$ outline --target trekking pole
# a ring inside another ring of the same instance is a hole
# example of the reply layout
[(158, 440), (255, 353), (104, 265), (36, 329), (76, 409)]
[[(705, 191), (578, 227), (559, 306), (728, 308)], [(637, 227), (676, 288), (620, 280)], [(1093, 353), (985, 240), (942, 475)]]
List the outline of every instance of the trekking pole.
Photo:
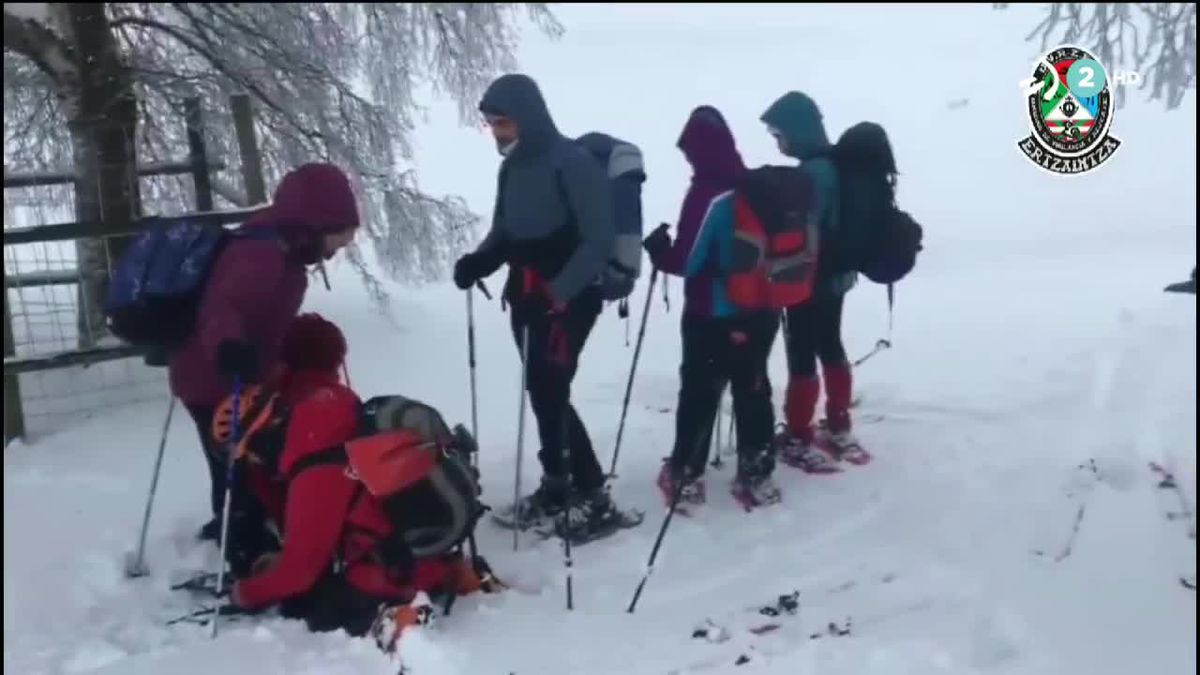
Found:
[[(653, 571), (657, 556), (665, 537), (667, 530), (679, 503), (686, 481), (679, 480), (675, 486), (670, 504), (654, 543), (643, 576), (637, 586), (635, 592), (627, 609), (627, 613), (634, 613), (638, 602), (646, 584)], [(697, 454), (696, 449), (692, 451)]]
[[(477, 400), (476, 377), (476, 353), (475, 332), (472, 289), (468, 288), (466, 293), (467, 307), (467, 320), (468, 356), (469, 371), (471, 415), (471, 429), (473, 438), (478, 442)], [(477, 466), (477, 458), (472, 454), (471, 462), (473, 466)]]
[[(240, 442), (240, 403), (242, 383), (240, 377), (235, 377), (233, 386), (231, 423), (232, 427), (231, 439), (228, 450), (225, 491), (222, 512), (220, 555), (218, 562), (217, 580), (216, 589), (223, 588), (226, 563), (232, 492), (237, 449)], [(217, 636), (220, 613), (219, 606), (214, 609), (211, 636), (214, 640)], [(230, 593), (228, 602), (232, 604), (232, 593)]]
[(149, 572), (144, 563), (145, 546), (148, 532), (148, 526), (154, 501), (167, 439), (176, 402), (176, 398), (172, 394), (162, 433), (153, 470), (151, 483), (144, 511), (136, 552), (133, 557), (126, 557), (125, 572), (126, 578), (134, 578), (147, 575)]
[(715, 420), (714, 419), (715, 431), (710, 442), (713, 452), (713, 458), (711, 462), (711, 466), (718, 469), (722, 467), (723, 463), (721, 456), (722, 448), (721, 444), (723, 408), (724, 398), (724, 389), (722, 389), (718, 402)]
[(609, 475), (610, 479), (616, 477), (616, 470), (620, 447), (632, 390), (636, 368), (642, 347), (655, 285), (658, 273), (658, 268), (654, 267), (651, 272), (642, 319), (631, 364), (630, 374), (627, 383), (611, 466)]
[(727, 448), (736, 449), (735, 433), (736, 423), (736, 411), (731, 401), (729, 420), (728, 423), (728, 436), (726, 446)]
[[(638, 601), (650, 576), (653, 572), (658, 553), (662, 545), (668, 528), (677, 509), (686, 481), (679, 480), (675, 486), (670, 504), (654, 543), (643, 576), (637, 586), (635, 592), (627, 609), (627, 613), (634, 613)], [(699, 445), (692, 450), (693, 456), (705, 452), (704, 446)]]
[(658, 533), (648, 560), (646, 568), (627, 609), (627, 613), (634, 613), (639, 599), (649, 578), (653, 571), (655, 562), (667, 530), (678, 505), (685, 482), (680, 480), (675, 488), (669, 508)]
[[(472, 440), (475, 444), (475, 452), (471, 453), (471, 464), (474, 469), (478, 467), (477, 399), (476, 388), (476, 358), (473, 301), (473, 295), (472, 288), (467, 288), (468, 339), (471, 403)], [(478, 558), (478, 551), (473, 528), (466, 540), (473, 569)], [(449, 594), (444, 609), (444, 615), (449, 616), (458, 595), (456, 590)], [(490, 294), (481, 279), (476, 285), (486, 298), (491, 299)], [(461, 543), (458, 548), (459, 556), (463, 553)]]
[(521, 496), (521, 470), (522, 466), (525, 420), (526, 393), (528, 370), (528, 354), (529, 332), (528, 322), (522, 329), (522, 371), (517, 438), (517, 452), (515, 472), (513, 509), (515, 520), (513, 532), (513, 550), (517, 551), (521, 524), (520, 500)]
[(573, 500), (575, 495), (572, 482), (571, 459), (571, 453), (568, 430), (568, 416), (564, 414), (562, 428), (563, 452), (563, 459), (566, 469), (566, 508), (563, 509), (561, 531), (563, 543), (566, 599), (566, 606), (568, 611), (573, 611), (573, 556), (569, 530), (571, 509), (574, 505)]

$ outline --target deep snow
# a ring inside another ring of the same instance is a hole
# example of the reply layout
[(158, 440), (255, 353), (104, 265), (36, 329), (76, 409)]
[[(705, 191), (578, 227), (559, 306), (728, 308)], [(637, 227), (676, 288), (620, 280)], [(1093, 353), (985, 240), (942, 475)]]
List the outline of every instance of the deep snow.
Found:
[[(541, 82), (561, 129), (575, 135), (596, 127), (637, 142), (647, 154), (647, 223), (674, 219), (688, 172), (673, 144), (690, 107), (711, 102), (726, 112), (749, 163), (780, 162), (756, 115), (782, 90), (804, 88), (822, 104), (832, 135), (865, 117), (886, 124), (903, 170), (901, 200), (926, 226), (927, 244), (917, 271), (900, 285), (892, 348), (856, 371), (863, 415), (883, 415), (857, 429), (877, 460), (836, 477), (805, 476), (781, 466), (782, 506), (750, 515), (739, 512), (724, 490), (731, 469), (709, 474), (712, 503), (693, 518), (675, 520), (636, 615), (625, 613), (663, 512), (652, 479), (671, 441), (678, 358), (679, 283), (671, 284), (671, 313), (655, 299), (626, 431), (616, 498), (650, 513), (640, 529), (575, 550), (576, 612), (565, 612), (560, 547), (527, 539), (514, 555), (508, 533), (483, 524), (479, 546), (514, 590), (502, 596), (466, 598), (436, 628), (407, 635), (401, 653), (414, 674), (734, 672), (852, 674), (1188, 674), (1196, 669), (1195, 595), (1177, 577), (1195, 574), (1195, 542), (1161, 511), (1172, 502), (1155, 487), (1148, 460), (1175, 467), (1195, 504), (1195, 298), (1163, 295), (1161, 286), (1184, 276), (1195, 261), (1195, 103), (1169, 113), (1136, 101), (1116, 114), (1113, 132), (1124, 144), (1096, 174), (1066, 179), (1046, 175), (1023, 158), (1015, 145), (1025, 132), (1017, 86), (1038, 50), (1021, 39), (1036, 21), (1034, 10), (930, 7), (636, 7), (570, 6), (559, 9), (569, 32), (558, 44), (530, 36), (521, 50), (522, 66)], [(189, 420), (179, 414), (173, 424), (148, 547), (153, 576), (130, 583), (121, 577), (121, 556), (134, 542), (167, 399), (126, 407), (4, 451), (4, 668), (14, 673), (387, 673), (396, 671), (370, 644), (336, 635), (309, 636), (293, 621), (231, 626), (213, 643), (204, 629), (161, 625), (189, 604), (165, 590), (172, 573), (211, 561), (216, 552), (190, 539), (203, 517), (206, 478)], [(350, 377), (363, 395), (404, 392), (437, 405), (454, 421), (469, 421), (463, 296), (446, 284), (419, 291), (395, 287), (391, 321), (373, 312), (347, 266), (334, 269), (332, 294), (315, 285), (306, 305), (338, 322), (350, 336)], [(477, 297), (481, 437), (486, 497), (498, 505), (511, 497), (519, 370), (503, 313)], [(417, 141), (425, 188), (463, 194), (478, 212), (489, 213), (497, 156), (485, 135), (454, 125), (452, 105), (437, 104)], [(630, 357), (623, 326), (609, 309), (587, 347), (574, 395), (604, 462), (611, 454)], [(802, 610), (776, 633), (714, 646), (690, 637), (700, 619), (740, 622), (740, 609), (798, 589)], [(850, 297), (845, 322), (851, 356), (863, 354), (888, 330), (883, 290), (863, 281)], [(809, 640), (810, 635), (850, 618), (853, 635)], [(1084, 516), (1069, 556), (1055, 563), (1082, 505)], [(772, 366), (777, 391), (786, 382), (782, 350), (777, 347)], [(532, 448), (526, 445), (525, 486), (537, 479)]]

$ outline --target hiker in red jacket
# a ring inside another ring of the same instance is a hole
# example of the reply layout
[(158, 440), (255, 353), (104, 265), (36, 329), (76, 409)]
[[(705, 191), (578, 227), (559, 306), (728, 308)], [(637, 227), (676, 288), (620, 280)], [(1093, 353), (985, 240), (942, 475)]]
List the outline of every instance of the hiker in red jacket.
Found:
[[(301, 166), (285, 175), (275, 192), (273, 204), (250, 219), (242, 228), (251, 236), (232, 238), (215, 262), (198, 307), (195, 332), (169, 360), (170, 390), (187, 408), (199, 431), (211, 477), (211, 506), (213, 519), (201, 529), (200, 538), (216, 540), (220, 533), (220, 515), (223, 504), (226, 468), (208, 434), (216, 406), (230, 393), (235, 377), (245, 384), (256, 382), (272, 370), (282, 337), (299, 310), (307, 287), (306, 268), (330, 258), (351, 241), (360, 222), (354, 195), (346, 175), (334, 165), (315, 163)], [(259, 520), (251, 504), (245, 504), (235, 489), (232, 529)]]
[(282, 344), (277, 406), (288, 412), (282, 448), (255, 447), (257, 496), (281, 523), (284, 539), (280, 553), (263, 555), (254, 565), (254, 574), (235, 583), (232, 594), (235, 605), (253, 611), (281, 603), (284, 616), (306, 619), (311, 630), (345, 629), (352, 635), (363, 635), (375, 620), (381, 605), (407, 610), (420, 592), (472, 592), (482, 585), (477, 575), (459, 556), (416, 559), (406, 575), (381, 564), (376, 547), (392, 528), (380, 502), (339, 464), (314, 465), (292, 475), (300, 460), (359, 436), (360, 404), (358, 396), (340, 381), (339, 375), (346, 353), (346, 342), (339, 328), (315, 314), (304, 314), (294, 321)]

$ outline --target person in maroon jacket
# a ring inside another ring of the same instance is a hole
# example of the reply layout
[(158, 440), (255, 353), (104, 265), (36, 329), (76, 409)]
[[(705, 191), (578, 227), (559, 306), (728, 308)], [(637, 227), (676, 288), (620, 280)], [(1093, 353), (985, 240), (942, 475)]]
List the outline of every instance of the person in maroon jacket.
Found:
[(293, 474), (298, 462), (313, 454), (355, 438), (359, 431), (359, 397), (338, 378), (346, 352), (346, 341), (339, 328), (315, 314), (303, 314), (294, 321), (282, 344), (282, 374), (278, 381), (279, 402), (290, 412), (279, 455), (259, 461), (256, 468), (274, 473), (276, 481), (255, 480), (260, 501), (278, 505), (282, 496), (282, 512), (276, 512), (285, 535), (281, 552), (262, 556), (255, 564), (253, 574), (236, 582), (231, 595), (235, 605), (249, 612), (280, 604), (285, 616), (305, 619), (312, 630), (345, 629), (353, 635), (363, 635), (376, 618), (380, 605), (403, 610), (422, 591), (429, 593), (442, 590), (464, 593), (480, 589), (481, 581), (461, 557), (418, 558), (406, 576), (382, 565), (375, 553), (376, 544), (392, 530), (382, 504), (346, 473), (345, 466), (333, 464), (313, 466)]
[(659, 472), (657, 485), (669, 505), (677, 492), (683, 505), (700, 505), (707, 499), (703, 478), (715, 420), (726, 385), (732, 389), (741, 458), (756, 456), (770, 440), (773, 422), (770, 386), (765, 367), (778, 323), (773, 313), (739, 316), (727, 298), (726, 283), (716, 255), (707, 257), (701, 268), (689, 274), (689, 258), (705, 244), (698, 245), (703, 224), (714, 202), (734, 189), (746, 169), (732, 133), (720, 112), (709, 105), (693, 109), (677, 143), (694, 172), (682, 205), (673, 243), (664, 223), (643, 242), (653, 264), (666, 273), (685, 277), (685, 303), (681, 321), (682, 355), (674, 444), (670, 457)]
[[(201, 529), (200, 538), (216, 540), (220, 534), (220, 514), (223, 504), (226, 468), (208, 432), (217, 403), (230, 394), (235, 377), (250, 385), (274, 367), (282, 337), (299, 310), (307, 287), (306, 268), (327, 259), (351, 242), (359, 223), (356, 200), (346, 174), (331, 164), (314, 163), (301, 166), (286, 174), (275, 192), (273, 204), (249, 220), (243, 228), (249, 236), (232, 238), (214, 264), (198, 308), (196, 331), (170, 359), (169, 376), (172, 393), (186, 406), (198, 429), (210, 473), (212, 520)], [(233, 527), (260, 519), (252, 513), (257, 507), (234, 490)]]

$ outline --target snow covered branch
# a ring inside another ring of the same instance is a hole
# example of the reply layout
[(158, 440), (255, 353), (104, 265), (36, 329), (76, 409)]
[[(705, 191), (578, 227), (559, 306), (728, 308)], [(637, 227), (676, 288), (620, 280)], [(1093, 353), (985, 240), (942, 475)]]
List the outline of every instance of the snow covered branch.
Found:
[[(238, 147), (227, 102), (231, 94), (248, 93), (256, 104), (255, 124), (268, 185), (297, 163), (330, 160), (348, 169), (363, 205), (364, 231), (382, 270), (395, 281), (418, 282), (439, 278), (454, 255), (471, 242), (478, 219), (458, 197), (426, 194), (419, 188), (410, 138), (423, 107), (417, 93), (429, 89), (456, 102), (463, 120), (474, 118), (478, 96), (495, 75), (513, 68), (519, 20), (527, 20), (551, 36), (562, 30), (544, 5), (504, 3), (329, 3), (104, 3), (107, 26), (118, 43), (138, 101), (137, 151), (140, 162), (176, 159), (187, 142), (181, 114), (183, 100), (199, 96), (205, 105), (206, 140), (210, 154), (230, 167), (212, 181), (219, 196), (235, 205), (243, 200), (236, 171)], [(38, 38), (39, 24), (11, 23), (6, 4), (5, 100), (6, 166), (21, 171), (70, 164), (70, 137), (61, 131), (63, 83), (45, 73), (40, 61), (32, 68), (31, 44), (70, 49), (70, 31), (64, 28), (57, 43)], [(143, 181), (142, 200), (147, 210), (187, 209), (192, 198), (189, 181), (176, 177)], [(10, 39), (26, 49), (9, 48)]]
[[(1141, 90), (1149, 89), (1149, 100), (1163, 100), (1168, 110), (1178, 107), (1187, 91), (1195, 88), (1196, 50), (1196, 6), (1189, 3), (1053, 3), (1048, 6), (1046, 16), (1027, 36), (1027, 40), (1040, 39), (1042, 49), (1048, 48), (1052, 42), (1079, 44), (1093, 50), (1102, 63), (1111, 70), (1132, 69), (1142, 76)], [(1116, 87), (1117, 101), (1123, 103), (1126, 87)]]

